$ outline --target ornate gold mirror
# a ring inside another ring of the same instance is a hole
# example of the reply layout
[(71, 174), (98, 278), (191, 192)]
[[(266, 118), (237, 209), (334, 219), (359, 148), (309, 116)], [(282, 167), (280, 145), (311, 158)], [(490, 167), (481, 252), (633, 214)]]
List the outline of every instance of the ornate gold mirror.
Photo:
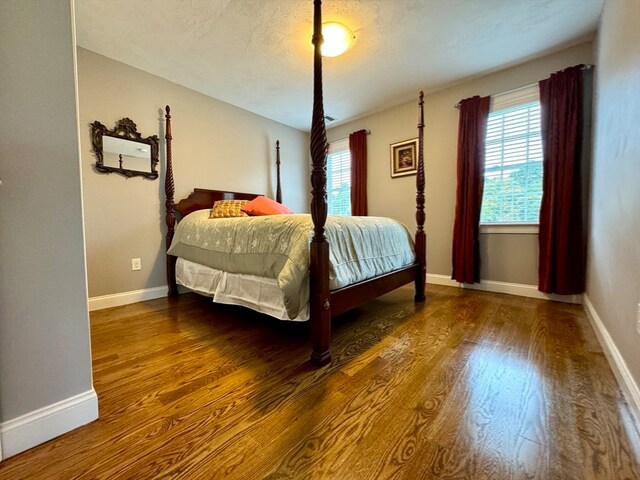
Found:
[(116, 122), (115, 129), (109, 130), (99, 121), (92, 122), (92, 147), (97, 159), (95, 166), (98, 171), (104, 173), (119, 173), (127, 177), (140, 176), (151, 179), (158, 178), (157, 166), (158, 162), (159, 141), (156, 135), (143, 138), (137, 130), (136, 124), (130, 118), (124, 118)]

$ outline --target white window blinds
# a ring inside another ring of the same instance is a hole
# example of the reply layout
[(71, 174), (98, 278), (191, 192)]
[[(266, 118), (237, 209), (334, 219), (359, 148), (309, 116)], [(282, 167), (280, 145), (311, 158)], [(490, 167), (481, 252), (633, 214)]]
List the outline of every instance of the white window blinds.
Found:
[(327, 162), (327, 181), (328, 215), (351, 215), (351, 161), (348, 138), (331, 143), (329, 147)]
[(508, 94), (494, 97), (492, 110), (488, 118), (485, 148), (484, 189), (481, 213), (481, 223), (537, 223), (542, 195), (542, 150), (540, 124), (540, 108), (537, 84)]

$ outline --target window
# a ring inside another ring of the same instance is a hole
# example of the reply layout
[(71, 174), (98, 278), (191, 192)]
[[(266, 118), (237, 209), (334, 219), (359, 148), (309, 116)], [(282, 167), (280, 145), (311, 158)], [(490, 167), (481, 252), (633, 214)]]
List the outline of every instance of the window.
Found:
[(351, 159), (348, 139), (332, 142), (329, 146), (327, 161), (327, 181), (328, 215), (351, 215)]
[(507, 94), (494, 96), (492, 108), (488, 118), (485, 149), (484, 189), (480, 223), (485, 224), (509, 224), (538, 223), (542, 191), (542, 151), (540, 121), (540, 108), (538, 86), (534, 85)]

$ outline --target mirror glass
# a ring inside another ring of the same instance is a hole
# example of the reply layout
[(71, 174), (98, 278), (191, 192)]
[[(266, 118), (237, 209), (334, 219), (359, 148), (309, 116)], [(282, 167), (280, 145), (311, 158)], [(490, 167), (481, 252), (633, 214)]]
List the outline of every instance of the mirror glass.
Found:
[(109, 130), (98, 121), (92, 122), (92, 146), (97, 160), (95, 166), (97, 171), (104, 173), (119, 173), (127, 177), (140, 176), (151, 179), (157, 178), (158, 148), (159, 143), (156, 135), (144, 138), (137, 131), (135, 122), (128, 118), (123, 118), (116, 123), (115, 129)]
[(120, 138), (102, 135), (103, 157), (103, 163), (105, 167), (125, 169), (136, 171), (147, 172), (151, 172), (151, 149), (150, 145)]

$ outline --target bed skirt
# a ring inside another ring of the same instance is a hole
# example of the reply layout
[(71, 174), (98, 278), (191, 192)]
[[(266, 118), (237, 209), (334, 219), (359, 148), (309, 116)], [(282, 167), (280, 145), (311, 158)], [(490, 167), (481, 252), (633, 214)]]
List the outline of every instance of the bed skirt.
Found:
[(294, 321), (305, 321), (309, 319), (309, 304), (304, 305), (296, 318), (290, 319), (285, 308), (283, 295), (275, 279), (243, 274), (228, 273), (180, 258), (178, 258), (176, 264), (176, 279), (177, 283), (193, 291), (203, 295), (212, 297), (214, 302), (224, 304), (240, 305), (271, 316), (281, 320)]

